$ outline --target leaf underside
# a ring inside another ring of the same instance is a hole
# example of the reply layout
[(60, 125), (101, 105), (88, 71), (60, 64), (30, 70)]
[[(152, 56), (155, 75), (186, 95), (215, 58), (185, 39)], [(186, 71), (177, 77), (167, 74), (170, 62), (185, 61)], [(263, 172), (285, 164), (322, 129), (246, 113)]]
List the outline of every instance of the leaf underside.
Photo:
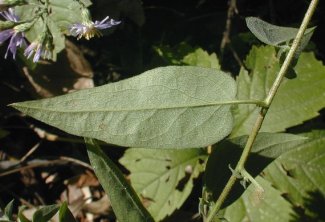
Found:
[(229, 134), (232, 128), (232, 115), (230, 111), (230, 105), (223, 104), (234, 100), (236, 93), (235, 81), (228, 75), (218, 70), (205, 68), (182, 66), (183, 67), (169, 66), (148, 71), (138, 76), (119, 82), (99, 87), (84, 90), (58, 97), (34, 101), (30, 101), (12, 104), (13, 107), (37, 119), (74, 135), (98, 139), (110, 143), (130, 147), (157, 148), (192, 148), (210, 145), (222, 139)]

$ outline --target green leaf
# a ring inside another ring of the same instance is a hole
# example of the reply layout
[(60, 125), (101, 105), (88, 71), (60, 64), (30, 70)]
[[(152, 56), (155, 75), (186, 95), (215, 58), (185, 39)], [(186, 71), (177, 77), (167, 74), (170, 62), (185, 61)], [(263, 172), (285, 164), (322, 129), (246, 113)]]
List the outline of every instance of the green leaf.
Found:
[(12, 104), (13, 107), (39, 120), (75, 135), (99, 139), (106, 142), (123, 146), (150, 148), (188, 148), (208, 146), (222, 139), (229, 134), (232, 128), (232, 115), (230, 111), (230, 105), (233, 101), (236, 93), (234, 80), (228, 75), (218, 70), (187, 66), (179, 67), (171, 66), (151, 70), (133, 78), (99, 87), (83, 90), (66, 95), (49, 99)]
[(189, 46), (185, 41), (173, 47), (170, 47), (166, 45), (159, 46), (154, 48), (157, 53), (164, 62), (168, 65), (185, 65), (203, 67), (210, 68), (214, 68), (220, 70), (220, 66), (219, 61), (215, 53), (210, 54), (206, 51), (201, 48)]
[(128, 183), (121, 172), (117, 167), (106, 155), (100, 148), (95, 141), (91, 139), (85, 138), (89, 158), (90, 162), (93, 167), (94, 171), (98, 178), (106, 193), (109, 197), (111, 204), (118, 221), (124, 222), (128, 221), (137, 222), (147, 221), (148, 222), (153, 221), (152, 217), (146, 210), (143, 206), (134, 190)]
[(26, 208), (26, 206), (23, 206), (19, 208), (18, 214), (19, 222), (32, 222), (27, 218), (26, 217), (23, 213), (23, 212)]
[(1, 139), (7, 136), (9, 133), (8, 131), (1, 129), (0, 130), (0, 139)]
[(13, 221), (13, 214), (12, 216), (13, 212), (14, 200), (13, 200), (9, 202), (6, 206), (4, 210), (4, 214), (5, 218), (9, 221)]
[(174, 150), (159, 150), (135, 148), (133, 149), (128, 149), (120, 161), (131, 173), (130, 175), (131, 183), (138, 195), (148, 202), (148, 209), (155, 221), (159, 221), (172, 213), (182, 205), (192, 191), (193, 185), (193, 179), (197, 177), (204, 169), (204, 164), (208, 154), (202, 149)]
[[(205, 185), (207, 192), (211, 194), (211, 201), (216, 200), (219, 196), (232, 173), (228, 166), (235, 168), (247, 140), (247, 135), (230, 140), (226, 140), (216, 144), (208, 160), (205, 173)], [(259, 133), (252, 148), (252, 153), (246, 164), (246, 170), (254, 177), (258, 175), (265, 167), (282, 154), (295, 148), (306, 140), (306, 138), (290, 134)], [(244, 189), (240, 184), (236, 184), (230, 197), (224, 207), (228, 205), (238, 198), (244, 191)]]
[(299, 146), (295, 149), (283, 155), (279, 158), (265, 170), (265, 178), (268, 180), (282, 192), (286, 194), (287, 199), (296, 206), (303, 205), (308, 192), (312, 192), (316, 191), (325, 197), (325, 131), (314, 131), (303, 135), (309, 137), (309, 140)]
[(67, 202), (65, 202), (60, 206), (59, 213), (59, 222), (76, 222), (76, 220), (73, 215), (71, 211), (69, 210)]
[[(299, 29), (295, 28), (288, 27), (284, 27), (273, 25), (255, 17), (247, 17), (246, 19), (246, 23), (251, 32), (255, 35), (258, 39), (266, 44), (274, 46), (279, 46), (280, 44), (284, 44), (289, 41), (293, 39), (294, 39), (297, 34)], [(302, 45), (306, 46), (315, 28), (311, 28), (306, 30), (304, 38), (301, 44)]]
[(287, 221), (291, 221), (291, 215), (293, 212), (289, 203), (281, 196), (281, 192), (275, 189), (269, 182), (259, 176), (256, 180), (263, 188), (265, 192), (261, 193), (258, 192), (253, 185), (250, 185), (240, 198), (234, 203), (225, 209), (224, 216), (227, 220), (232, 222), (257, 221), (262, 222)]
[(220, 66), (219, 61), (215, 53), (209, 54), (201, 48), (199, 48), (194, 51), (195, 52), (190, 53), (183, 58), (182, 62), (188, 65), (202, 67), (210, 68), (214, 68), (220, 70), (221, 67)]
[[(325, 101), (323, 98), (325, 91), (325, 68), (323, 64), (315, 58), (314, 53), (302, 53), (295, 68), (297, 74), (296, 78), (291, 80), (285, 79), (282, 83), (267, 114), (267, 115), (260, 132), (278, 132), (283, 131), (287, 128), (303, 123), (303, 122), (319, 115), (318, 111), (325, 106)], [(254, 99), (263, 100), (267, 95), (279, 69), (279, 62), (276, 57), (276, 53), (274, 48), (270, 46), (264, 47), (253, 47), (245, 61), (245, 65), (248, 70), (242, 68), (237, 80), (237, 88), (238, 92), (237, 96), (239, 100), (250, 99)], [(234, 112), (235, 122), (231, 137), (236, 137), (249, 134), (255, 122), (258, 109), (255, 105), (238, 105)]]
[(47, 222), (58, 212), (59, 208), (60, 207), (56, 204), (52, 205), (44, 206), (39, 209), (34, 213), (33, 217), (32, 222)]
[(263, 173), (263, 179), (259, 176), (257, 180), (262, 186), (264, 190), (263, 196), (256, 199), (256, 188), (251, 184), (246, 192), (234, 203), (225, 210), (225, 218), (232, 222), (243, 221), (261, 221), (265, 222), (272, 221), (324, 221), (325, 218), (323, 209), (325, 201), (325, 187), (324, 183), (325, 177), (325, 130), (321, 131), (315, 131), (302, 135), (310, 138), (298, 145), (293, 149), (283, 154), (267, 167)]

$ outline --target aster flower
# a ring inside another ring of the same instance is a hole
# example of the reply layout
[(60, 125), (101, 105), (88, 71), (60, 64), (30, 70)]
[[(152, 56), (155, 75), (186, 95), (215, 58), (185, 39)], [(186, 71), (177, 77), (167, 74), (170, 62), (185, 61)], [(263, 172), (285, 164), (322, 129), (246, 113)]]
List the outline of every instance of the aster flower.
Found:
[(102, 36), (100, 30), (106, 29), (119, 24), (122, 23), (113, 19), (109, 19), (109, 16), (108, 16), (101, 21), (97, 21), (93, 22), (89, 20), (87, 22), (87, 20), (82, 23), (77, 23), (70, 26), (69, 30), (72, 35), (77, 37), (77, 39), (84, 37), (88, 40), (93, 37), (96, 36)]
[(53, 48), (54, 48), (53, 44), (52, 40), (53, 41), (52, 37), (50, 33), (45, 33), (40, 39), (33, 42), (25, 49), (24, 54), (28, 59), (32, 57), (34, 54), (33, 61), (34, 63), (38, 62), (41, 58), (46, 59), (51, 59), (53, 55)]
[[(24, 33), (17, 30), (13, 27), (2, 31), (0, 33), (0, 45), (2, 44), (9, 39), (11, 39), (10, 40), (5, 56), (5, 58), (7, 58), (9, 50), (12, 54), (14, 59), (15, 59), (16, 51), (17, 51), (17, 47), (21, 47), (26, 45), (26, 42), (24, 38)], [(14, 13), (13, 9), (9, 8), (11, 9), (6, 10), (8, 11), (0, 12), (0, 15), (8, 21), (12, 21), (14, 25), (16, 23), (20, 20), (19, 19)]]

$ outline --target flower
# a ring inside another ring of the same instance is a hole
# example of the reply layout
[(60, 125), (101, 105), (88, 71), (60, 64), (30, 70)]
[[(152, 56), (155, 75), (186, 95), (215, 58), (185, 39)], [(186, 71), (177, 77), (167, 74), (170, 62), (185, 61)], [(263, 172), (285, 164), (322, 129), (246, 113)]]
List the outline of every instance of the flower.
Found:
[(69, 29), (70, 33), (74, 36), (77, 36), (77, 39), (84, 37), (88, 40), (91, 38), (93, 38), (95, 36), (100, 36), (102, 35), (100, 31), (101, 30), (106, 29), (119, 24), (122, 22), (118, 21), (117, 21), (113, 19), (109, 19), (109, 16), (108, 16), (101, 21), (97, 21), (93, 22), (91, 21), (87, 21), (82, 23), (78, 23), (71, 25)]
[[(2, 44), (7, 40), (10, 38), (10, 40), (5, 56), (6, 59), (8, 55), (9, 50), (12, 54), (14, 59), (15, 59), (17, 48), (17, 47), (21, 47), (26, 45), (26, 42), (24, 38), (25, 37), (23, 32), (18, 31), (13, 27), (14, 28), (7, 29), (3, 31), (0, 32), (0, 44)], [(7, 11), (1, 12), (0, 11), (0, 15), (6, 19), (7, 20), (15, 23), (19, 21), (19, 19), (14, 13), (13, 9), (9, 8)]]
[(52, 58), (53, 51), (53, 47), (54, 48), (51, 41), (45, 39), (45, 41), (38, 41), (38, 40), (33, 42), (25, 49), (24, 54), (28, 59), (34, 54), (33, 62), (35, 63), (39, 61), (41, 59), (39, 58), (50, 59)]

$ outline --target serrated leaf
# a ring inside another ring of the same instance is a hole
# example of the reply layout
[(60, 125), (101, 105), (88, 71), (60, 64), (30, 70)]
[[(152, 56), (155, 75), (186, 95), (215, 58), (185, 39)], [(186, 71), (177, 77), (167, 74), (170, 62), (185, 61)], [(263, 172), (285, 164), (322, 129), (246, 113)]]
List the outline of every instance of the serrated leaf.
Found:
[(135, 222), (140, 222), (145, 221), (149, 222), (153, 221), (151, 215), (146, 211), (132, 187), (128, 183), (121, 172), (117, 167), (106, 155), (100, 148), (94, 140), (87, 138), (85, 138), (89, 158), (95, 172), (99, 180), (110, 200), (113, 209), (116, 216), (119, 221), (124, 222), (130, 221)]
[[(324, 94), (325, 92), (325, 68), (323, 64), (315, 58), (314, 53), (302, 53), (295, 68), (297, 75), (295, 79), (290, 80), (284, 79), (276, 95), (268, 112), (260, 132), (278, 132), (283, 131), (287, 128), (300, 124), (304, 121), (308, 120), (319, 115), (318, 111), (325, 106)], [(238, 92), (237, 96), (239, 100), (250, 99), (255, 99), (262, 100), (268, 93), (279, 69), (279, 62), (276, 56), (275, 48), (269, 46), (263, 47), (253, 47), (245, 62), (248, 71), (242, 68), (237, 80), (237, 88)], [(234, 112), (235, 122), (231, 137), (235, 137), (249, 134), (256, 119), (258, 108), (254, 105), (238, 105)]]
[(204, 165), (207, 154), (204, 150), (200, 149), (176, 150), (159, 150), (135, 148), (133, 149), (128, 149), (120, 161), (131, 173), (130, 175), (131, 183), (138, 194), (148, 205), (148, 209), (155, 221), (159, 221), (169, 215), (181, 206), (187, 198), (191, 192), (193, 187), (193, 179), (197, 177), (204, 169)]
[(274, 188), (269, 182), (259, 176), (256, 180), (263, 187), (264, 191), (263, 193), (258, 192), (254, 186), (250, 185), (240, 198), (234, 203), (225, 209), (224, 216), (228, 221), (234, 222), (259, 221), (259, 222), (290, 221), (293, 211), (291, 208), (291, 204), (286, 201), (281, 195), (282, 193)]
[(309, 137), (309, 140), (299, 146), (295, 149), (283, 155), (279, 158), (265, 170), (265, 178), (268, 180), (282, 192), (286, 194), (288, 200), (293, 204), (297, 206), (300, 205), (304, 205), (304, 199), (307, 195), (308, 192), (318, 191), (325, 198), (325, 131), (314, 131), (303, 135)]
[(188, 65), (201, 67), (214, 68), (220, 70), (221, 67), (220, 66), (219, 61), (215, 53), (213, 53), (209, 55), (207, 52), (200, 48), (198, 48), (193, 52), (188, 54), (183, 58), (182, 62)]
[(44, 206), (37, 210), (34, 214), (32, 220), (32, 222), (47, 222), (58, 212), (59, 208), (60, 207), (56, 204), (52, 205)]
[(49, 99), (12, 104), (13, 107), (39, 120), (75, 135), (99, 139), (106, 142), (123, 146), (150, 148), (185, 148), (202, 147), (215, 143), (229, 134), (232, 128), (232, 116), (230, 110), (230, 106), (236, 93), (234, 80), (228, 75), (219, 70), (185, 66), (181, 67), (171, 66), (150, 70), (133, 78), (99, 87), (83, 90), (66, 95)]
[[(207, 192), (211, 194), (212, 200), (216, 200), (219, 196), (232, 173), (228, 166), (235, 168), (247, 140), (247, 135), (230, 140), (226, 140), (216, 144), (208, 160), (205, 173), (205, 185)], [(257, 137), (252, 149), (251, 154), (245, 166), (246, 170), (254, 177), (258, 175), (265, 167), (282, 154), (295, 148), (306, 140), (306, 138), (290, 134), (260, 133)], [(224, 207), (228, 205), (234, 201), (244, 192), (244, 188), (240, 184), (236, 184)]]
[(59, 222), (76, 222), (76, 219), (74, 217), (72, 213), (68, 207), (67, 201), (66, 203), (65, 201), (60, 207), (59, 212)]
[(321, 221), (325, 220), (323, 208), (325, 201), (325, 187), (324, 183), (325, 177), (325, 131), (314, 131), (303, 135), (309, 137), (309, 139), (298, 145), (293, 149), (282, 155), (269, 165), (263, 173), (263, 178), (259, 177), (256, 179), (262, 186), (264, 190), (263, 196), (254, 200), (258, 200), (257, 204), (253, 204), (251, 197), (253, 191), (253, 198), (256, 190), (251, 184), (246, 192), (234, 203), (225, 210), (225, 218), (232, 222), (245, 221), (248, 219), (251, 221), (261, 221), (265, 222), (278, 221)]
[[(266, 44), (274, 46), (280, 46), (280, 44), (283, 44), (293, 39), (294, 39), (297, 34), (299, 29), (295, 28), (288, 27), (284, 27), (273, 25), (255, 17), (248, 17), (247, 16), (246, 21), (247, 26), (250, 30), (258, 39)], [(313, 32), (314, 28), (311, 28), (306, 30), (304, 38), (307, 38), (302, 41), (301, 45), (302, 45), (306, 46)]]

